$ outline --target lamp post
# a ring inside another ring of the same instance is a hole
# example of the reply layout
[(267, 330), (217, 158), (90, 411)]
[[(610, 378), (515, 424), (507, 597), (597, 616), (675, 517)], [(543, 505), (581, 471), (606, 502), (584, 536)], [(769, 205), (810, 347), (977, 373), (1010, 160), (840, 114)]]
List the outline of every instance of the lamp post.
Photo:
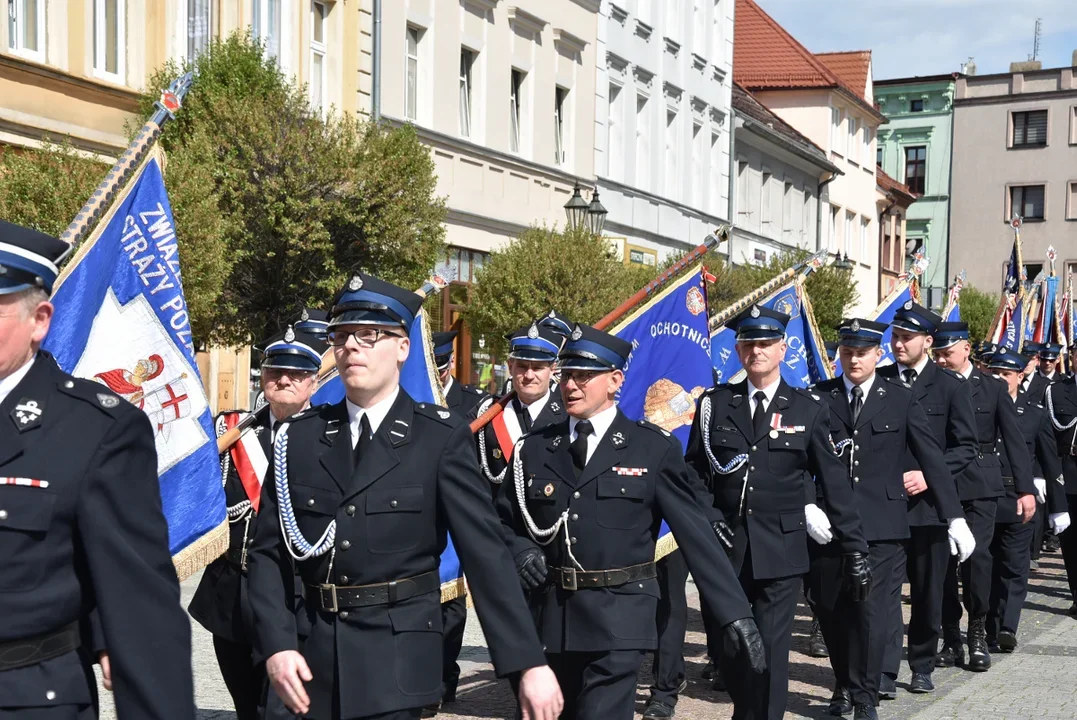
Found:
[(568, 227), (572, 232), (585, 227), (591, 234), (596, 236), (601, 235), (608, 212), (599, 200), (599, 193), (596, 187), (592, 192), (590, 204), (582, 197), (580, 184), (576, 182), (573, 189), (573, 193), (569, 201), (564, 206), (568, 222)]
[(841, 270), (850, 271), (854, 269), (854, 263), (850, 261), (846, 252), (843, 256), (839, 256), (834, 265), (835, 268)]
[(601, 236), (608, 212), (599, 200), (599, 192), (597, 187), (593, 190), (591, 202), (588, 207), (587, 224), (592, 235)]

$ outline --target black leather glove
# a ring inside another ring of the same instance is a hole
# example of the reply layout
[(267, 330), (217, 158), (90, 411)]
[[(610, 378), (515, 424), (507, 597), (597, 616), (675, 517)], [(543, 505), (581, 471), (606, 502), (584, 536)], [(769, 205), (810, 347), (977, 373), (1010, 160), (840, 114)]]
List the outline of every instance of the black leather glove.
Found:
[(730, 662), (747, 662), (750, 668), (757, 674), (761, 674), (766, 670), (767, 666), (763, 640), (753, 617), (748, 617), (734, 621), (723, 627), (723, 637), (722, 652)]
[(548, 576), (548, 570), (544, 553), (540, 548), (528, 548), (515, 557), (515, 565), (523, 588), (528, 591), (537, 589), (545, 584)]
[(855, 602), (866, 600), (871, 589), (873, 576), (867, 555), (859, 552), (843, 553), (841, 566), (845, 589), (850, 593), (851, 599)]
[(724, 520), (720, 519), (710, 523), (716, 537), (727, 554), (732, 553), (734, 546), (734, 532)]

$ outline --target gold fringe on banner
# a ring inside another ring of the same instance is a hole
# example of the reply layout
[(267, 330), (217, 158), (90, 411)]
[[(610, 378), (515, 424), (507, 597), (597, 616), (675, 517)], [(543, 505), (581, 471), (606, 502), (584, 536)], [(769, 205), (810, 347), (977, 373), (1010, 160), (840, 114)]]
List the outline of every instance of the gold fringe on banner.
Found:
[(654, 559), (656, 562), (678, 549), (677, 543), (671, 531), (657, 540)]
[(226, 517), (222, 523), (176, 554), (172, 558), (178, 578), (182, 582), (225, 553), (229, 545), (229, 524)]
[(441, 588), (441, 602), (445, 603), (468, 595), (466, 585), (466, 580), (462, 577), (455, 580), (442, 583)]
[(800, 297), (802, 306), (801, 312), (807, 317), (811, 334), (816, 347), (823, 350), (823, 358), (817, 358), (823, 365), (823, 370), (824, 374), (827, 379), (833, 379), (833, 374), (830, 363), (825, 351), (825, 343), (819, 330), (814, 314), (809, 296), (806, 290), (805, 279), (806, 278), (802, 277), (797, 279), (797, 292)]

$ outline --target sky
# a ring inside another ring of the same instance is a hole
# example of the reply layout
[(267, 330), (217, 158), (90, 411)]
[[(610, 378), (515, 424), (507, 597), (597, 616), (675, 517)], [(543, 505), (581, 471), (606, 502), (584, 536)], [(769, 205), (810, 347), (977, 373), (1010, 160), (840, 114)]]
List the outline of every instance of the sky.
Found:
[(971, 55), (974, 59), (978, 75), (1008, 72), (1010, 62), (1027, 60), (1033, 51), (1035, 19), (1042, 18), (1039, 58), (1044, 68), (1069, 67), (1077, 44), (1077, 2), (1070, 0), (879, 0), (755, 0), (758, 4), (811, 52), (872, 49), (874, 80), (958, 72)]

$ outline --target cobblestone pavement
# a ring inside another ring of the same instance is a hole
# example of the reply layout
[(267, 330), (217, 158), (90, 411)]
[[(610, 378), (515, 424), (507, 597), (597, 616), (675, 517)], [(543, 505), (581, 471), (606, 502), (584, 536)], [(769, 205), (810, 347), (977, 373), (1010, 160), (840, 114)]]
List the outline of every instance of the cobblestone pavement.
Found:
[[(958, 668), (937, 670), (933, 676), (938, 691), (930, 695), (912, 695), (904, 690), (909, 679), (907, 666), (902, 666), (897, 700), (885, 702), (879, 709), (882, 720), (949, 720), (980, 718), (995, 720), (1024, 720), (1032, 718), (1075, 720), (1077, 711), (1077, 620), (1065, 616), (1070, 600), (1060, 553), (1041, 557), (1040, 569), (1032, 572), (1030, 593), (1023, 612), (1017, 652), (1011, 655), (994, 655), (992, 671), (978, 675)], [(443, 720), (512, 719), (516, 705), (505, 682), (496, 681), (478, 622), (470, 612), (461, 663), (463, 673), (456, 703), (445, 707), (438, 717)], [(806, 654), (810, 616), (802, 604), (795, 624), (791, 658), (789, 708), (784, 718), (825, 718), (833, 677), (828, 661), (810, 658)], [(690, 618), (685, 651), (689, 684), (677, 707), (677, 719), (706, 720), (731, 717), (732, 706), (726, 693), (713, 691), (699, 676), (705, 662), (705, 644), (695, 587), (689, 584)], [(211, 639), (200, 627), (194, 624), (194, 661), (198, 720), (232, 720), (236, 717), (216, 666)], [(648, 662), (641, 672), (637, 698), (637, 712), (643, 712), (650, 678)], [(197, 576), (182, 584), (185, 606), (197, 584)], [(104, 707), (102, 717), (112, 720), (115, 716), (111, 707)]]

